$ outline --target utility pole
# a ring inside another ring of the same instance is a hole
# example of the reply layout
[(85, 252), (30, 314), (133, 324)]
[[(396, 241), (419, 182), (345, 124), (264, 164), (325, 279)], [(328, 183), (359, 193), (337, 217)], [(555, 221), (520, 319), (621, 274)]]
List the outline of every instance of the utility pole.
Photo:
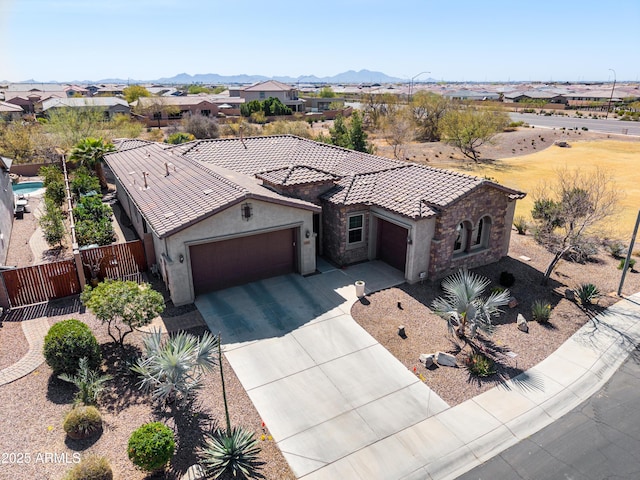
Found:
[(609, 70), (613, 72), (614, 76), (614, 80), (610, 97), (608, 104), (607, 111), (605, 117), (606, 120), (608, 117), (609, 112), (611, 108), (612, 99), (614, 94), (614, 91), (616, 83), (616, 74), (615, 70), (610, 68)]
[(634, 246), (636, 237), (640, 223), (640, 211), (639, 211), (631, 240), (625, 261), (619, 286), (617, 293), (618, 296), (621, 296), (621, 294), (627, 270), (629, 268), (630, 258), (633, 251)]
[(422, 72), (421, 72), (411, 78), (409, 89), (408, 102), (409, 104), (411, 101), (412, 97), (412, 93), (414, 81), (414, 79), (421, 75), (426, 73), (430, 74), (430, 72), (426, 71)]

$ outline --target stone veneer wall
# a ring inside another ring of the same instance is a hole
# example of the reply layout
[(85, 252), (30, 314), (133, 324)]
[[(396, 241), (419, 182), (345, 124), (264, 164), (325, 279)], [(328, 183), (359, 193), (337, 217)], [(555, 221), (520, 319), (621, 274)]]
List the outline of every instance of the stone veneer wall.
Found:
[[(505, 193), (493, 187), (485, 186), (478, 189), (444, 210), (437, 220), (435, 234), (431, 244), (429, 276), (432, 280), (444, 277), (462, 268), (473, 268), (498, 261), (504, 254), (503, 236), (507, 233), (506, 229), (512, 226), (505, 226), (505, 218), (508, 207), (509, 199)], [(479, 219), (488, 215), (491, 219), (490, 236), (488, 240), (488, 247), (465, 254), (453, 256), (453, 250), (456, 237), (456, 226), (463, 221), (468, 221), (475, 227)]]
[[(362, 261), (368, 260), (369, 229), (370, 219), (369, 208), (361, 205), (349, 206), (339, 206), (327, 202), (323, 202), (323, 254), (340, 266), (346, 265)], [(360, 246), (353, 248), (347, 248), (347, 218), (350, 213), (365, 213), (364, 217), (363, 234), (363, 241)]]
[(265, 182), (263, 183), (282, 195), (307, 201), (315, 204), (320, 205), (319, 197), (330, 189), (334, 187), (334, 183), (331, 179), (331, 181), (316, 183), (303, 184), (288, 186), (275, 185)]

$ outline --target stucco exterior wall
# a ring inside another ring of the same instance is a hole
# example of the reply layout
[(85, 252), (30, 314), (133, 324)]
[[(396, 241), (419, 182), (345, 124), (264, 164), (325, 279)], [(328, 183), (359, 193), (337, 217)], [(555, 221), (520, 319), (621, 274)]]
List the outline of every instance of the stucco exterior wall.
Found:
[[(299, 228), (300, 235), (296, 244), (298, 259), (297, 263), (300, 275), (316, 272), (315, 243), (312, 238), (305, 238), (305, 231), (313, 231), (313, 212), (281, 205), (249, 199), (253, 215), (248, 221), (242, 218), (240, 204), (234, 205), (215, 215), (164, 239), (159, 239), (154, 234), (154, 244), (158, 260), (174, 304), (179, 305), (193, 302), (194, 298), (189, 246), (208, 242), (231, 239), (240, 236), (258, 234), (288, 228)], [(184, 262), (179, 261), (181, 254)]]
[(0, 264), (5, 265), (14, 219), (14, 198), (9, 171), (0, 170)]

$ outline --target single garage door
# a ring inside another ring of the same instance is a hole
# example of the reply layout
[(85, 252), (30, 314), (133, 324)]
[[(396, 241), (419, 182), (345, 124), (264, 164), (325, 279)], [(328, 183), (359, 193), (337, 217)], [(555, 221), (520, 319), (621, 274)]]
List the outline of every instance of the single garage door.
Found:
[(407, 247), (408, 229), (402, 227), (390, 222), (377, 218), (378, 225), (377, 247), (377, 258), (387, 263), (393, 267), (403, 272), (405, 271), (406, 261)]
[(249, 236), (239, 237), (233, 239), (190, 246), (190, 257), (195, 295), (280, 275), (288, 274), (295, 271), (296, 264), (295, 235), (296, 229), (287, 229)]

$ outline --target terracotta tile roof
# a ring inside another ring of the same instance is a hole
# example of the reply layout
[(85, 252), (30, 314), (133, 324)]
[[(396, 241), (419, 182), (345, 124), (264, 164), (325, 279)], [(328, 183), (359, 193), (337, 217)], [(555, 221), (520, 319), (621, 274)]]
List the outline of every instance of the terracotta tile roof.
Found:
[(294, 87), (278, 81), (274, 80), (269, 80), (260, 82), (250, 86), (243, 88), (244, 91), (285, 91), (294, 90)]
[(131, 149), (150, 145), (155, 143), (150, 141), (145, 140), (133, 139), (114, 139), (113, 143), (118, 151), (123, 151)]
[(291, 185), (307, 184), (330, 181), (340, 179), (336, 175), (314, 168), (303, 166), (291, 166), (257, 174), (256, 177), (271, 184), (284, 186)]
[[(173, 150), (164, 148), (159, 144), (152, 143), (140, 147), (112, 153), (105, 155), (105, 161), (145, 218), (153, 231), (161, 238), (181, 230), (235, 204), (250, 198), (279, 203), (314, 211), (319, 211), (318, 207), (305, 201), (283, 197), (259, 185), (256, 179), (225, 170), (212, 165), (206, 166), (181, 155), (173, 154)], [(143, 172), (146, 172), (146, 188)]]

